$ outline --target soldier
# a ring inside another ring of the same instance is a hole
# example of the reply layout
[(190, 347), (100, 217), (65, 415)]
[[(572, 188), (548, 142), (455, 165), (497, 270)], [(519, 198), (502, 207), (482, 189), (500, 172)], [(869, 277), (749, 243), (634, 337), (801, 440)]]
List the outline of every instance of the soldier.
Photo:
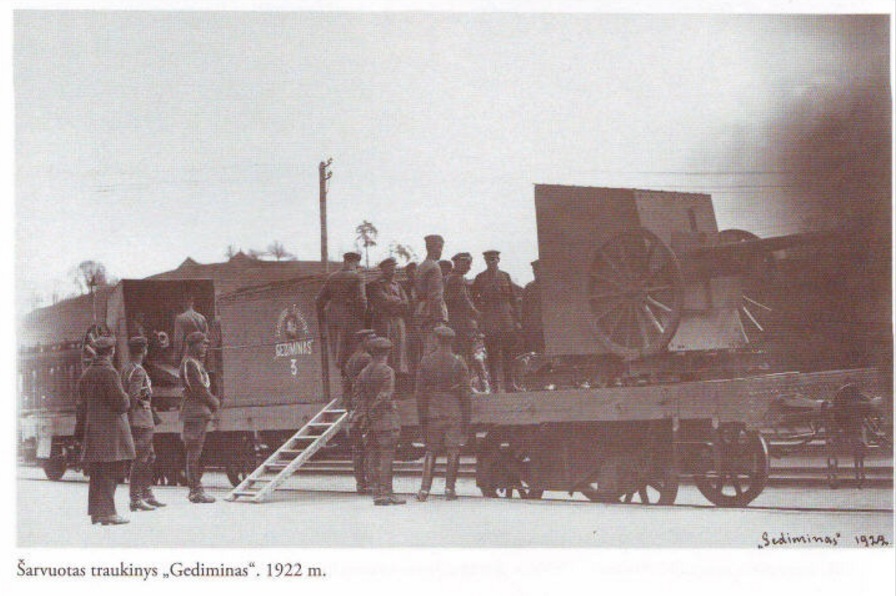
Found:
[(482, 313), (482, 323), (492, 382), (499, 387), (502, 380), (499, 371), (503, 372), (503, 390), (512, 391), (513, 385), (511, 379), (512, 365), (516, 340), (516, 334), (520, 328), (518, 311), (519, 307), (515, 287), (508, 273), (499, 270), (500, 252), (496, 250), (488, 250), (483, 253), (487, 269), (476, 276), (473, 284), (472, 293), (474, 302)]
[(122, 383), (131, 401), (128, 416), (136, 453), (129, 479), (130, 511), (150, 511), (166, 505), (156, 499), (151, 488), (153, 477), (153, 464), (156, 458), (153, 446), (153, 439), (156, 416), (152, 408), (152, 390), (151, 381), (142, 364), (147, 353), (148, 339), (142, 336), (134, 336), (128, 342), (132, 359), (121, 371)]
[(201, 481), (203, 472), (201, 459), (205, 438), (211, 421), (221, 405), (220, 400), (209, 391), (210, 380), (202, 362), (206, 355), (209, 343), (207, 336), (200, 332), (193, 332), (186, 338), (187, 352), (180, 366), (180, 376), (185, 388), (179, 419), (183, 422), (182, 439), (184, 445), (186, 465), (186, 473), (189, 490), (188, 499), (194, 503), (213, 503), (216, 499), (205, 494)]
[(135, 458), (134, 444), (127, 418), (130, 400), (112, 363), (116, 343), (114, 337), (100, 336), (93, 343), (96, 356), (79, 379), (77, 387), (78, 407), (83, 414), (84, 440), (81, 458), (85, 469), (89, 472), (88, 511), (93, 524), (112, 525), (127, 524), (129, 520), (117, 515), (114, 498), (118, 482), (126, 473), (128, 461)]
[(374, 504), (379, 506), (402, 505), (405, 501), (396, 497), (392, 491), (392, 469), (395, 450), (400, 436), (400, 421), (394, 399), (394, 373), (387, 363), (392, 344), (388, 339), (379, 337), (368, 342), (373, 360), (360, 374), (355, 382), (355, 396), (358, 401), (359, 425), (366, 436), (366, 441), (369, 451), (369, 460), (375, 469)]
[(452, 343), (456, 335), (449, 327), (439, 326), (434, 331), (439, 343), (438, 348), (422, 359), (417, 375), (416, 396), (418, 415), (426, 446), (423, 475), (420, 490), (417, 494), (417, 501), (426, 501), (431, 489), (435, 459), (440, 451), (445, 450), (447, 459), (445, 494), (447, 500), (456, 500), (455, 485), (459, 466), (460, 450), (468, 433), (471, 415), (470, 388), (468, 368), (463, 359), (452, 352)]
[(420, 343), (419, 324), (416, 316), (418, 303), (416, 291), (416, 279), (417, 263), (411, 262), (404, 267), (405, 279), (401, 284), (409, 301), (408, 314), (406, 318), (407, 350), (409, 370), (412, 377), (415, 373), (415, 368), (420, 358), (421, 348)]
[(184, 356), (185, 348), (185, 341), (186, 337), (195, 332), (200, 332), (204, 334), (208, 334), (209, 328), (206, 317), (200, 313), (194, 310), (195, 300), (192, 295), (187, 295), (184, 301), (185, 310), (176, 316), (174, 325), (173, 349), (175, 362), (180, 362)]
[(343, 255), (343, 265), (341, 270), (329, 275), (316, 299), (318, 317), (326, 322), (329, 338), (329, 348), (338, 368), (342, 370), (353, 349), (354, 334), (364, 326), (364, 319), (367, 306), (367, 300), (364, 282), (359, 270), (361, 255), (356, 252), (348, 252)]
[(469, 252), (457, 253), (451, 258), (454, 263), (453, 273), (445, 280), (445, 300), (448, 312), (448, 324), (456, 335), (454, 342), (454, 352), (464, 358), (468, 364), (471, 357), (473, 341), (478, 328), (477, 320), (481, 314), (473, 303), (468, 285), (464, 276), (471, 269), (472, 257)]
[(358, 342), (356, 351), (351, 355), (345, 367), (343, 378), (343, 400), (349, 413), (349, 437), (351, 445), (353, 468), (356, 481), (356, 489), (359, 494), (365, 495), (371, 493), (369, 468), (358, 411), (358, 403), (354, 396), (356, 379), (363, 369), (373, 361), (372, 357), (369, 352), (369, 342), (377, 336), (372, 329), (362, 329), (355, 334)]
[(387, 337), (393, 344), (389, 360), (389, 364), (399, 378), (405, 377), (409, 372), (407, 350), (407, 340), (405, 318), (408, 314), (409, 302), (404, 291), (395, 279), (396, 259), (389, 257), (378, 264), (382, 274), (381, 278), (368, 284), (368, 297), (372, 314), (371, 319), (372, 327), (378, 337)]
[(422, 350), (424, 354), (435, 349), (436, 343), (432, 331), (436, 326), (446, 323), (448, 319), (447, 309), (444, 300), (444, 290), (442, 272), (439, 262), (444, 244), (444, 239), (438, 235), (430, 235), (425, 237), (427, 257), (416, 270), (416, 285), (418, 305), (416, 312), (421, 336)]
[(521, 314), (521, 323), (523, 330), (526, 351), (544, 354), (545, 346), (541, 313), (541, 297), (539, 293), (539, 261), (535, 260), (531, 263), (534, 279), (526, 285), (523, 291)]
[(442, 259), (438, 263), (442, 273), (443, 280), (447, 278), (451, 274), (453, 270), (453, 265), (452, 261)]

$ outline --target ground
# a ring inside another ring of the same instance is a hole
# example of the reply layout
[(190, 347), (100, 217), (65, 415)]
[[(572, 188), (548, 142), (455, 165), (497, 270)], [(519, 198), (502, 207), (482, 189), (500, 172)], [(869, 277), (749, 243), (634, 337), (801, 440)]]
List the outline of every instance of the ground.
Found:
[(891, 488), (769, 488), (746, 509), (722, 509), (711, 506), (693, 486), (683, 485), (674, 507), (594, 504), (562, 493), (547, 493), (542, 501), (481, 498), (472, 479), (459, 480), (459, 501), (447, 502), (440, 496), (443, 486), (437, 478), (433, 495), (427, 503), (417, 503), (412, 496), (420, 480), (414, 477), (397, 477), (394, 487), (409, 503), (399, 507), (374, 507), (370, 498), (352, 494), (353, 480), (347, 476), (296, 476), (268, 503), (260, 504), (223, 502), (231, 486), (222, 473), (207, 473), (205, 480), (209, 493), (220, 499), (212, 505), (189, 504), (183, 487), (158, 487), (156, 496), (170, 506), (153, 512), (129, 513), (126, 486), (119, 487), (116, 497), (119, 513), (131, 519), (131, 524), (117, 527), (92, 526), (86, 513), (88, 483), (80, 473), (69, 471), (60, 482), (47, 481), (39, 468), (19, 467), (17, 483), (17, 546), (26, 547), (260, 548), (377, 547), (659, 547), (792, 548), (802, 540), (835, 542), (838, 548), (857, 546), (857, 536), (880, 536), (893, 545), (893, 494)]

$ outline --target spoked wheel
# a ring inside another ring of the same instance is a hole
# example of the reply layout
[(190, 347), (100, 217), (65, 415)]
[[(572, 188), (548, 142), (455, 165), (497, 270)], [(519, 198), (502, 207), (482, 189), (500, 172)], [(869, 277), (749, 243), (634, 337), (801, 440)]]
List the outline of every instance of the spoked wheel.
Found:
[(602, 469), (593, 476), (591, 481), (581, 488), (582, 494), (592, 502), (607, 503), (631, 503), (669, 505), (674, 504), (678, 492), (679, 484), (678, 476), (670, 467), (637, 455), (611, 457), (602, 463)]
[[(761, 342), (773, 315), (773, 308), (767, 304), (765, 288), (768, 282), (767, 278), (774, 268), (774, 262), (771, 256), (755, 256), (748, 264), (748, 270), (743, 278), (744, 287), (742, 291), (741, 302), (738, 312), (743, 338), (747, 344), (754, 345)], [(718, 232), (719, 243), (728, 244), (758, 240), (758, 236), (747, 231), (736, 229), (729, 229)]]
[(509, 441), (496, 437), (487, 437), (485, 449), (477, 457), (476, 479), (482, 495), (487, 498), (512, 498), (515, 492), (520, 498), (536, 500), (542, 498), (544, 491), (529, 485), (525, 478), (526, 458), (525, 454), (515, 453)]
[(765, 488), (769, 474), (769, 460), (767, 444), (759, 433), (747, 431), (742, 428), (733, 427), (719, 429), (719, 458), (711, 446), (706, 446), (701, 449), (698, 459), (698, 470), (694, 477), (696, 486), (709, 501), (720, 507), (744, 507), (754, 500)]
[(683, 303), (683, 280), (680, 266), (674, 253), (654, 234), (646, 229), (639, 228), (618, 235), (599, 248), (591, 266), (589, 300), (593, 317), (593, 327), (599, 339), (615, 354), (629, 358), (653, 355), (664, 350), (674, 335), (680, 322)]

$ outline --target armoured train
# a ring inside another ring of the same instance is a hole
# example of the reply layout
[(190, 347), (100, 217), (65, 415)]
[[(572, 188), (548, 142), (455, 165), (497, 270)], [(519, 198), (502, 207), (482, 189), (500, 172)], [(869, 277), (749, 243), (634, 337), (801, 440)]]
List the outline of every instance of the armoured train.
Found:
[[(776, 425), (783, 403), (794, 398), (831, 401), (847, 383), (892, 402), (892, 354), (888, 284), (876, 304), (857, 300), (855, 258), (856, 250), (817, 233), (762, 240), (741, 231), (718, 231), (710, 195), (607, 188), (535, 185), (540, 271), (538, 286), (546, 353), (521, 355), (514, 375), (517, 392), (476, 394), (473, 403), (477, 484), (485, 496), (540, 497), (546, 489), (581, 493), (598, 502), (674, 503), (681, 475), (690, 475), (707, 499), (719, 506), (746, 506), (762, 492), (768, 476), (769, 454), (762, 432)], [(326, 276), (316, 273), (256, 285), (215, 292), (221, 278), (198, 279), (185, 275), (121, 281), (117, 286), (31, 313), (26, 322), (19, 353), (20, 392), (39, 424), (37, 455), (49, 477), (57, 479), (77, 463), (73, 390), (80, 370), (85, 333), (96, 324), (118, 337), (117, 366), (129, 358), (126, 338), (149, 326), (154, 336), (147, 362), (162, 423), (155, 433), (159, 481), (178, 482), (182, 459), (177, 420), (180, 391), (170, 348), (165, 345), (181, 300), (189, 294), (214, 326), (209, 368), (224, 408), (204, 452), (209, 465), (225, 467), (234, 486), (341, 391), (338, 372), (328, 363), (313, 302)], [(416, 458), (417, 419), (412, 395), (401, 401), (403, 457)]]

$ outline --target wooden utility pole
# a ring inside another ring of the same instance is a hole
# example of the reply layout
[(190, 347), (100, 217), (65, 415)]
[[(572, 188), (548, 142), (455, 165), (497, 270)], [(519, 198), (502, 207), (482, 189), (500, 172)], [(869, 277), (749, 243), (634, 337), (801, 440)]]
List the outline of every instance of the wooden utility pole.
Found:
[(319, 163), (320, 220), (321, 236), (321, 260), (324, 266), (325, 272), (328, 272), (329, 263), (327, 241), (327, 226), (326, 207), (327, 183), (333, 173), (327, 170), (333, 162), (332, 157)]

